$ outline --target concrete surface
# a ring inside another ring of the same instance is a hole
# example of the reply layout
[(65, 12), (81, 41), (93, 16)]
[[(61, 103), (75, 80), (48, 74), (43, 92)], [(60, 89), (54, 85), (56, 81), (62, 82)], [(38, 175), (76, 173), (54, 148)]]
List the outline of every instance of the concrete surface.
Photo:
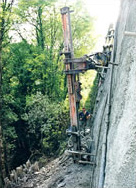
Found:
[[(107, 139), (107, 144), (106, 161), (104, 181), (104, 188), (136, 188), (136, 37), (124, 36), (124, 31), (136, 32), (136, 0), (123, 0), (121, 6), (120, 16), (118, 22), (118, 26), (116, 30), (116, 42), (115, 57), (115, 61), (118, 65), (113, 68), (112, 90), (111, 107)], [(94, 121), (94, 136), (96, 145), (97, 155), (96, 161), (98, 166), (94, 170), (94, 177), (92, 187), (99, 188), (98, 185), (100, 174), (100, 169), (102, 150), (103, 139), (103, 135), (105, 127), (105, 123), (106, 113), (103, 112), (102, 108), (105, 104), (104, 99), (109, 88), (108, 82), (110, 73), (108, 73), (101, 93), (101, 97), (97, 109), (96, 117)]]

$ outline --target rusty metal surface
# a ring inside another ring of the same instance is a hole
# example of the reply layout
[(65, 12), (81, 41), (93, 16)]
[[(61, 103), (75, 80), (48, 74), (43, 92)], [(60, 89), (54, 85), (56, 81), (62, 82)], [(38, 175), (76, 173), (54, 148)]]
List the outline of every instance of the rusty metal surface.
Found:
[[(68, 58), (72, 58), (74, 57), (72, 41), (71, 27), (70, 22), (70, 12), (69, 7), (65, 7), (61, 9), (62, 19), (63, 28), (64, 42), (64, 49), (66, 53), (65, 52), (65, 57)], [(74, 75), (69, 74), (68, 76), (67, 74), (67, 82), (69, 98), (70, 110), (70, 114), (71, 126), (78, 126), (77, 115), (77, 109), (75, 95), (74, 86), (74, 82), (76, 79), (75, 75), (73, 74)], [(71, 70), (73, 66), (72, 63), (68, 63), (66, 64), (65, 65), (65, 70), (67, 71)], [(67, 53), (68, 52), (70, 53)]]

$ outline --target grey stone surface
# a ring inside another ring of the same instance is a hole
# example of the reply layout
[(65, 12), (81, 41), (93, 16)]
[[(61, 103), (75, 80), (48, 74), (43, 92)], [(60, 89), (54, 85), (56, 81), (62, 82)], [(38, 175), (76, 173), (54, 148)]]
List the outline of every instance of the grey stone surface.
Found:
[(25, 188), (29, 187), (38, 188), (81, 188), (89, 188), (90, 186), (91, 173), (90, 172), (90, 165), (86, 165), (78, 164), (73, 163), (73, 159), (71, 158), (70, 158), (64, 154), (61, 158), (58, 158), (54, 160), (49, 163), (44, 167), (39, 170), (39, 173), (34, 174), (28, 177), (29, 178), (25, 181), (27, 182), (19, 182), (19, 183), (14, 185), (14, 188)]
[[(110, 115), (107, 139), (106, 165), (105, 170), (104, 188), (136, 188), (136, 37), (125, 36), (124, 31), (136, 32), (136, 0), (123, 0), (121, 6), (120, 16), (118, 22), (116, 33), (116, 38), (115, 61), (118, 65), (113, 68), (112, 88), (111, 103)], [(105, 126), (106, 118), (106, 114), (103, 110), (103, 106), (105, 105), (104, 99), (108, 90), (109, 85), (108, 82), (110, 75), (110, 70), (107, 74), (106, 78), (101, 95), (100, 101), (98, 105), (97, 110), (96, 117), (94, 121), (94, 135), (96, 146), (97, 156), (96, 160), (97, 166), (94, 171), (94, 177), (92, 187), (98, 188), (98, 184), (100, 175), (100, 167), (102, 159), (102, 152), (103, 138)]]

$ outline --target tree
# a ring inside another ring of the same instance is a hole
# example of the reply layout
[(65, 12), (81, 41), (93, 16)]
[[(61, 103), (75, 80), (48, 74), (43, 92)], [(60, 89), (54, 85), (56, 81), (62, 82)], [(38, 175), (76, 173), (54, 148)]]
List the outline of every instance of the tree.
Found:
[[(35, 45), (36, 43), (37, 45), (38, 52), (37, 57), (35, 54), (35, 67), (39, 60), (40, 58), (43, 63), (42, 67), (43, 71), (43, 75), (40, 75), (38, 81), (37, 79), (37, 83), (41, 83), (39, 85), (40, 87), (42, 85), (44, 92), (48, 95), (54, 99), (56, 99), (60, 100), (62, 97), (64, 100), (65, 94), (63, 94), (64, 89), (63, 82), (64, 84), (63, 77), (64, 77), (63, 72), (63, 66), (61, 61), (60, 60), (60, 56), (59, 54), (63, 46), (63, 42), (61, 26), (60, 12), (53, 6), (51, 6), (52, 1), (42, 1), (44, 0), (39, 1), (35, 0), (36, 1), (29, 1), (23, 0), (19, 2), (19, 7), (16, 11), (18, 16), (16, 21), (15, 22), (15, 28), (21, 37), (21, 38), (27, 40), (30, 44), (30, 42)], [(23, 35), (22, 30), (19, 25), (21, 24), (28, 24), (32, 29), (31, 35), (32, 39), (28, 41), (26, 36)]]
[(95, 46), (96, 42), (96, 37), (94, 31), (94, 18), (90, 16), (86, 8), (85, 6), (84, 8), (84, 3), (82, 0), (78, 0), (75, 2), (74, 9), (74, 13), (71, 14), (71, 18), (73, 23), (72, 22), (73, 38), (73, 43), (76, 57), (80, 57), (91, 52)]
[(43, 23), (45, 18), (46, 20), (49, 18), (46, 18), (47, 14), (49, 14), (50, 7), (55, 0), (48, 1), (40, 0), (41, 1), (35, 0), (28, 0), (30, 1), (24, 0), (20, 0), (18, 4), (18, 8), (16, 9), (16, 13), (18, 16), (16, 22), (15, 20), (15, 25), (16, 29), (19, 34), (21, 34), (20, 37), (21, 35), (22, 37), (21, 31), (19, 31), (17, 30), (21, 29), (19, 25), (23, 24), (27, 24), (32, 28), (33, 32), (31, 35), (34, 35), (36, 39), (37, 43), (37, 46), (42, 48), (40, 49), (44, 50), (45, 48), (45, 43), (46, 37), (45, 32), (46, 34), (44, 23)]
[(9, 2), (6, 0), (2, 0), (2, 2), (0, 2), (0, 154), (1, 152), (0, 159), (0, 184), (3, 185), (3, 179), (6, 175), (5, 163), (4, 154), (3, 140), (2, 131), (2, 99), (2, 67), (3, 69), (2, 60), (2, 52), (5, 40), (5, 35), (6, 37), (8, 30), (9, 32), (10, 24), (10, 17), (12, 8), (14, 1), (14, 0), (9, 1)]
[(68, 109), (65, 105), (61, 103), (51, 102), (48, 96), (43, 95), (40, 93), (35, 94), (37, 95), (31, 95), (31, 96), (27, 98), (26, 112), (23, 116), (24, 120), (28, 122), (29, 127), (28, 128), (28, 136), (30, 140), (31, 145), (30, 146), (31, 151), (38, 150), (46, 155), (52, 155), (58, 154), (60, 150), (59, 149), (65, 139), (66, 134), (66, 130), (69, 119), (68, 116)]

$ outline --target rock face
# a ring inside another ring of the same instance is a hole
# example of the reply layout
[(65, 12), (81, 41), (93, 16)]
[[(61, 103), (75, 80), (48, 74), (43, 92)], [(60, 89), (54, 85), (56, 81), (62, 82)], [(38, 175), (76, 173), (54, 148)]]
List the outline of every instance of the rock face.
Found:
[(96, 159), (96, 167), (93, 172), (93, 181), (91, 187), (94, 188), (136, 188), (136, 36), (128, 36), (124, 35), (124, 31), (136, 32), (136, 0), (121, 0), (121, 6), (120, 13), (117, 25), (115, 32), (115, 45), (113, 53), (113, 62), (119, 65), (109, 65), (110, 68), (107, 73), (105, 80), (104, 85), (100, 86), (99, 91), (100, 100), (97, 106), (93, 127), (94, 127), (93, 133), (95, 141), (95, 147), (97, 156)]

